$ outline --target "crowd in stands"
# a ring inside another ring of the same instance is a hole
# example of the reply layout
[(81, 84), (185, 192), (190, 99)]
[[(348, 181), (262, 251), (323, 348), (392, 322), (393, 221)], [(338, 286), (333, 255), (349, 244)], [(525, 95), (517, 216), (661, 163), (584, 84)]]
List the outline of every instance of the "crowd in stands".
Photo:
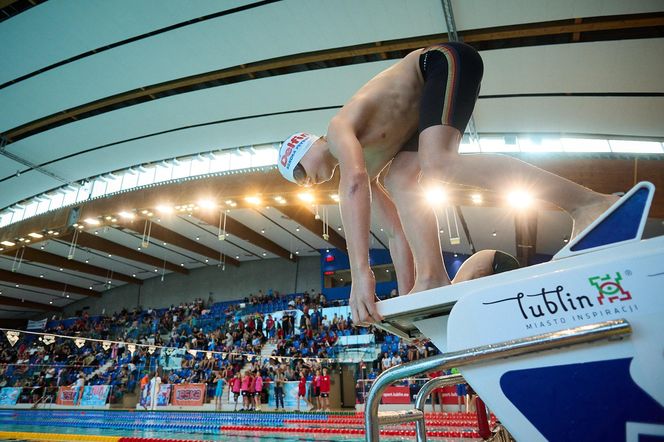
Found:
[[(426, 356), (435, 350), (428, 345), (408, 346), (378, 330), (356, 327), (349, 315), (345, 317), (335, 314), (330, 318), (322, 312), (329, 304), (323, 295), (314, 291), (286, 296), (271, 290), (250, 295), (243, 300), (214, 303), (203, 299), (159, 309), (125, 309), (111, 315), (91, 317), (85, 312), (78, 318), (49, 321), (44, 332), (100, 340), (87, 342), (79, 348), (72, 339), (58, 338), (54, 343), (46, 344), (36, 335), (24, 334), (16, 345), (12, 346), (4, 339), (0, 345), (0, 385), (25, 387), (19, 402), (53, 401), (57, 387), (80, 384), (82, 379), (85, 385), (112, 385), (110, 403), (118, 403), (126, 392), (134, 392), (138, 383), (148, 373), (156, 370), (163, 383), (208, 383), (208, 397), (213, 397), (220, 378), (229, 388), (233, 378), (251, 375), (265, 383), (295, 381), (315, 382), (317, 370), (322, 370), (336, 355), (339, 336), (374, 333), (384, 353), (383, 359), (376, 362), (378, 368)], [(133, 354), (127, 349), (129, 342), (138, 344)], [(267, 354), (260, 354), (266, 344), (274, 348)], [(164, 346), (168, 349), (150, 349), (149, 346)], [(250, 404), (243, 404), (243, 408), (251, 408)]]

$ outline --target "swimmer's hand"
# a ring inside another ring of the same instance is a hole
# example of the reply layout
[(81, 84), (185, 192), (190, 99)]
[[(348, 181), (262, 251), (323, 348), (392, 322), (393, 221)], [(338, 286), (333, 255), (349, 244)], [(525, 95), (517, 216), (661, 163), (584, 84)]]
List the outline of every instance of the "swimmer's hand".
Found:
[(356, 325), (368, 324), (376, 322), (380, 322), (383, 318), (378, 312), (376, 305), (375, 285), (376, 285), (374, 273), (370, 270), (358, 274), (353, 272), (352, 279), (352, 284), (349, 304), (351, 308), (352, 317)]

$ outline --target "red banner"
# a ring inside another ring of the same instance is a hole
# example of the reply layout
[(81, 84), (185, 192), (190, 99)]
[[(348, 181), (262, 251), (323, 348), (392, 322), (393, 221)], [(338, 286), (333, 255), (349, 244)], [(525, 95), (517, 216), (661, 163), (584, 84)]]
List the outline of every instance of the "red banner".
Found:
[(457, 405), (458, 398), (457, 394), (456, 385), (452, 385), (450, 386), (446, 386), (442, 387), (442, 403), (445, 405)]
[(386, 388), (382, 396), (382, 404), (410, 404), (410, 388), (407, 386), (391, 386)]
[(172, 398), (171, 405), (190, 406), (199, 406), (203, 405), (205, 398), (206, 384), (175, 384), (172, 388)]
[[(56, 404), (61, 405), (74, 405), (74, 401), (76, 394), (76, 387), (59, 387), (57, 396), (56, 400)], [(78, 400), (80, 401), (83, 392), (81, 390)]]

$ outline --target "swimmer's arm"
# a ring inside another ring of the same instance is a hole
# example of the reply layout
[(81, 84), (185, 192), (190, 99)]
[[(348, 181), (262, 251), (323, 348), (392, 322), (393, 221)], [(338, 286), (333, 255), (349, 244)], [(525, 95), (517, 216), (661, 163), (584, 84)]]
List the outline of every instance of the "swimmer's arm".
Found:
[(412, 254), (404, 233), (398, 214), (397, 210), (391, 198), (377, 178), (371, 182), (372, 208), (372, 214), (374, 217), (384, 229), (388, 237), (390, 254), (393, 260), (397, 277), (399, 294), (406, 294), (411, 290), (414, 284), (414, 266)]
[(369, 178), (361, 146), (351, 125), (343, 118), (336, 117), (331, 121), (328, 131), (328, 140), (331, 154), (335, 156), (339, 162), (340, 176), (339, 193), (341, 214), (344, 227), (351, 269), (352, 281), (350, 304), (353, 316), (358, 322), (378, 321), (382, 319), (378, 313), (375, 304), (375, 278), (369, 264), (369, 246), (370, 210), (371, 200)]

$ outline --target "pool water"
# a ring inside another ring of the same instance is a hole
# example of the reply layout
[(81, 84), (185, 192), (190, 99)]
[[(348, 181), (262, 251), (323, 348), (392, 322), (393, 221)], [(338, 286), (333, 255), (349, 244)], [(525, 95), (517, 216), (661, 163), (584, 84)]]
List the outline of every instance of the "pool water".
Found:
[[(363, 417), (354, 413), (309, 413), (287, 412), (278, 413), (224, 412), (117, 411), (44, 410), (0, 410), (0, 440), (50, 440), (63, 440), (66, 436), (57, 439), (56, 435), (85, 435), (87, 440), (94, 440), (88, 436), (100, 436), (99, 440), (105, 440), (104, 436), (188, 440), (230, 440), (242, 442), (283, 442), (306, 441), (331, 442), (339, 441), (356, 442), (365, 441)], [(461, 434), (451, 434), (445, 426), (453, 422), (434, 417), (428, 420), (427, 428), (438, 441), (450, 441), (473, 440), (471, 420), (454, 422), (455, 430), (463, 429), (470, 432)], [(384, 427), (390, 434), (381, 435), (381, 441), (414, 440), (413, 424), (394, 427)], [(43, 433), (40, 437), (14, 434), (9, 433)], [(76, 436), (69, 436), (69, 440), (77, 440)]]

